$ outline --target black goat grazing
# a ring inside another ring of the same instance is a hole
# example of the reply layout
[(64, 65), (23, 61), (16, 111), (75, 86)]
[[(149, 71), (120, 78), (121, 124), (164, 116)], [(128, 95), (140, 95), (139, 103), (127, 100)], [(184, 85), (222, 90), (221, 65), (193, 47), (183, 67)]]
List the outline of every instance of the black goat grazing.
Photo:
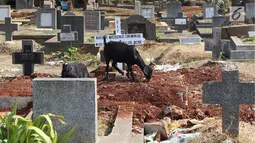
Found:
[(89, 77), (89, 74), (87, 68), (84, 64), (80, 63), (67, 63), (63, 64), (61, 76), (63, 78), (84, 78)]
[(124, 75), (124, 72), (120, 70), (117, 66), (117, 62), (124, 63), (128, 64), (127, 65), (128, 70), (127, 71), (127, 77), (130, 78), (129, 75), (130, 72), (131, 74), (132, 80), (135, 81), (134, 76), (134, 74), (132, 70), (132, 65), (138, 65), (143, 72), (147, 80), (150, 80), (152, 76), (153, 69), (149, 66), (145, 64), (139, 53), (136, 49), (135, 46), (126, 44), (122, 42), (115, 42), (111, 41), (107, 43), (106, 42), (106, 36), (104, 36), (104, 55), (106, 63), (106, 79), (108, 79), (109, 65), (109, 63), (112, 59), (112, 65), (117, 71), (123, 75)]

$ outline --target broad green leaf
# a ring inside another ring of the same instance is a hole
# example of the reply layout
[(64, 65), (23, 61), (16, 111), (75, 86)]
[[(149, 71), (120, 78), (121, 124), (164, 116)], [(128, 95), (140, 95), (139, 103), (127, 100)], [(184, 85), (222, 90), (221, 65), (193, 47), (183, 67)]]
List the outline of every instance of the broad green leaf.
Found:
[(63, 135), (61, 139), (58, 143), (68, 143), (68, 142), (73, 134), (76, 128), (76, 126), (73, 126), (75, 127), (71, 127), (73, 128), (65, 134)]
[(26, 128), (29, 130), (34, 130), (42, 139), (43, 141), (44, 139), (45, 143), (52, 143), (51, 139), (49, 139), (51, 138), (47, 136), (43, 131), (36, 127), (32, 126)]

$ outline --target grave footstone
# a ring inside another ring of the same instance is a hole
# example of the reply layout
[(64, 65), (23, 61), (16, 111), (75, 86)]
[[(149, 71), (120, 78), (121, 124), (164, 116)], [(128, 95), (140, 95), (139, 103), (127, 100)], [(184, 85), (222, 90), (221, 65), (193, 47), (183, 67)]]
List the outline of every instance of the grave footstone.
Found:
[(180, 2), (170, 2), (168, 3), (167, 4), (167, 17), (169, 18), (173, 18), (178, 17), (178, 13), (181, 13), (182, 11), (182, 3)]
[(10, 9), (10, 5), (0, 5), (0, 14), (1, 12), (0, 17), (0, 21), (4, 21), (6, 17), (11, 17)]
[(0, 24), (0, 31), (6, 32), (5, 33), (6, 42), (7, 41), (12, 41), (13, 39), (12, 34), (14, 31), (18, 31), (19, 27), (18, 28), (18, 24), (12, 24), (12, 18), (10, 17), (5, 17), (5, 24)]
[(33, 91), (33, 117), (37, 117), (39, 115), (51, 113), (63, 116), (66, 123), (66, 125), (59, 124), (61, 123), (53, 119), (53, 123), (60, 137), (74, 126), (76, 126), (75, 132), (70, 139), (70, 143), (97, 143), (97, 87), (96, 78), (51, 78), (49, 79), (45, 78), (41, 79), (37, 78), (32, 81)]
[(55, 8), (41, 8), (37, 9), (36, 17), (37, 15), (36, 22), (37, 28), (49, 28), (56, 29), (57, 27), (57, 13)]
[(250, 82), (240, 83), (238, 79), (239, 73), (236, 67), (230, 66), (225, 66), (223, 67), (222, 68), (222, 82), (209, 82), (204, 84), (202, 89), (203, 91), (203, 103), (208, 104), (220, 104), (222, 107), (222, 131), (225, 132), (230, 133), (234, 135), (238, 135), (239, 133), (239, 105), (242, 104), (255, 104), (255, 83)]
[(15, 64), (22, 64), (23, 66), (23, 75), (26, 76), (31, 76), (34, 71), (34, 64), (44, 64), (44, 52), (33, 52), (34, 44), (33, 40), (23, 40), (22, 43), (22, 52), (13, 52), (12, 55), (12, 63)]
[(83, 28), (85, 28), (84, 23), (84, 16), (62, 16), (61, 21), (61, 25), (63, 28), (63, 25), (71, 25), (71, 31), (77, 31), (78, 33), (78, 41), (72, 43), (75, 44), (84, 44), (84, 33), (85, 29)]
[(85, 21), (85, 30), (101, 30), (101, 15), (100, 11), (84, 11), (83, 13)]
[(180, 44), (200, 44), (201, 42), (201, 37), (198, 36), (194, 37), (196, 36), (192, 37), (181, 37), (179, 38)]
[(72, 47), (72, 42), (77, 41), (78, 39), (78, 35), (77, 31), (71, 31), (71, 25), (63, 25), (63, 28), (61, 29), (61, 33), (58, 33), (58, 41), (62, 41), (60, 42), (63, 43), (64, 46), (69, 48)]

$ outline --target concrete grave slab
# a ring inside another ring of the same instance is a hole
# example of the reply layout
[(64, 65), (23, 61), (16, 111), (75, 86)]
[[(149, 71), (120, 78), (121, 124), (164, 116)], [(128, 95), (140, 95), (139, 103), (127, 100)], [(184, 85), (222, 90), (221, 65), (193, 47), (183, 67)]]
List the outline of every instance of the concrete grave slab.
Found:
[(37, 9), (37, 11), (36, 16), (37, 14), (36, 22), (37, 28), (49, 28), (56, 29), (57, 27), (57, 13), (55, 8), (41, 8)]
[(62, 28), (64, 24), (65, 25), (71, 25), (71, 31), (77, 31), (78, 33), (78, 41), (72, 43), (75, 44), (84, 44), (84, 33), (85, 29), (83, 28), (85, 28), (84, 23), (84, 16), (62, 16), (61, 23)]
[(206, 19), (210, 19), (214, 16), (217, 15), (217, 11), (216, 6), (215, 4), (211, 4), (209, 5), (204, 5), (203, 8), (203, 18)]
[(222, 68), (222, 82), (210, 82), (203, 84), (202, 91), (203, 89), (203, 103), (208, 104), (220, 104), (222, 107), (222, 131), (225, 132), (230, 133), (233, 135), (238, 136), (239, 132), (239, 105), (242, 104), (255, 104), (255, 83), (249, 82), (241, 83), (238, 79), (239, 73), (238, 68), (232, 65), (224, 65)]
[(60, 122), (53, 121), (55, 128), (59, 134), (60, 137), (74, 126), (76, 126), (76, 131), (71, 138), (70, 143), (96, 143), (97, 141), (97, 107), (97, 84), (95, 78), (45, 78), (41, 79), (37, 78), (32, 81), (33, 91), (33, 110), (34, 114), (33, 117), (43, 114), (51, 113), (64, 116), (64, 119), (67, 125), (60, 125)]
[(101, 15), (100, 11), (84, 11), (83, 14), (85, 18), (84, 17), (85, 23), (85, 31), (88, 30), (101, 30)]
[(5, 19), (5, 17), (11, 17), (11, 11), (10, 13), (11, 8), (10, 10), (10, 5), (0, 5), (0, 14), (1, 12), (0, 17), (0, 21), (4, 21)]
[(155, 40), (156, 38), (156, 25), (145, 18), (141, 15), (131, 15), (130, 17), (124, 20), (121, 24), (122, 30), (123, 28), (126, 34), (137, 33), (143, 33), (143, 37), (148, 40)]
[(167, 4), (167, 17), (169, 18), (173, 18), (178, 17), (178, 14), (181, 13), (182, 13), (182, 3), (180, 2), (170, 2), (168, 3)]
[(14, 31), (18, 31), (19, 29), (19, 28), (18, 24), (12, 24), (12, 18), (10, 17), (5, 17), (5, 22), (4, 24), (0, 24), (0, 31), (6, 32), (5, 33), (5, 40), (8, 41), (12, 41), (13, 39), (12, 34)]
[(44, 64), (44, 52), (33, 52), (34, 44), (33, 40), (23, 40), (22, 43), (22, 52), (13, 52), (12, 55), (12, 63), (15, 64), (22, 64), (23, 66), (23, 75), (26, 76), (31, 76), (34, 71), (34, 64)]
[(141, 10), (140, 8), (141, 12), (140, 12), (143, 17), (146, 18), (151, 21), (154, 21), (154, 16), (155, 6), (153, 5), (141, 5)]

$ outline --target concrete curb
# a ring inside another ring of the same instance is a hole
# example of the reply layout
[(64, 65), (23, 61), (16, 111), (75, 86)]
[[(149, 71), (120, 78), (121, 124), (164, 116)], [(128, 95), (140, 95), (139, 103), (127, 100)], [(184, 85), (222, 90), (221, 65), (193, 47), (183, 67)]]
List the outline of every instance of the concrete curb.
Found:
[(12, 108), (13, 106), (16, 102), (17, 100), (18, 102), (17, 109), (21, 109), (26, 108), (29, 102), (32, 102), (32, 97), (28, 96), (30, 97), (16, 97), (18, 96), (14, 97), (6, 96), (1, 96), (0, 99), (0, 108)]

